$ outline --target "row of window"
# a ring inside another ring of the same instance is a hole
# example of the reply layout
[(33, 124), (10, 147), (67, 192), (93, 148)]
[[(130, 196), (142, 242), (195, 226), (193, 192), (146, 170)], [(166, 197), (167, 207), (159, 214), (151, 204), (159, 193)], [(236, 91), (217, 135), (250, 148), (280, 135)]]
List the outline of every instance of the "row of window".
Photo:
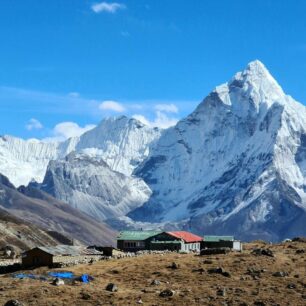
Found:
[(127, 248), (141, 248), (145, 247), (145, 242), (143, 241), (125, 241), (124, 243), (124, 247)]
[[(143, 241), (124, 241), (124, 247), (127, 248), (144, 248), (145, 246), (145, 242)], [(185, 250), (187, 251), (192, 250), (196, 250), (200, 249), (200, 243), (191, 243), (189, 244), (185, 244)], [(179, 249), (179, 246), (176, 247), (174, 249)]]
[(185, 249), (186, 251), (193, 250), (199, 250), (200, 248), (200, 243), (192, 243), (188, 244), (185, 244)]

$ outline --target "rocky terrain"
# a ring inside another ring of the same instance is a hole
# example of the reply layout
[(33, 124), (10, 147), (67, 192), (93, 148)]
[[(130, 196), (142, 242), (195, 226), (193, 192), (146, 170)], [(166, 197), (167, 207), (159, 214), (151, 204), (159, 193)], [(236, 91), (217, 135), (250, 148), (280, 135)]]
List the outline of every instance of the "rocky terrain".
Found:
[[(29, 279), (17, 280), (7, 275), (0, 276), (0, 303), (4, 303), (11, 299), (16, 299), (24, 305), (140, 305), (214, 305), (267, 306), (286, 305), (302, 306), (306, 304), (306, 242), (289, 242), (273, 245), (258, 241), (245, 245), (242, 253), (231, 253), (224, 255), (199, 256), (195, 254), (180, 254), (174, 253), (145, 255), (134, 258), (125, 258), (117, 260), (100, 261), (92, 264), (80, 265), (68, 269), (78, 275), (88, 273), (94, 277), (93, 281), (88, 284), (83, 284), (79, 282), (56, 286), (47, 281), (33, 280)], [(31, 271), (25, 272), (42, 274), (48, 271), (45, 267)]]
[[(57, 200), (48, 194), (37, 189), (21, 187), (17, 190), (9, 181), (6, 177), (0, 175), (0, 208), (4, 210), (12, 215), (17, 217), (24, 222), (33, 224), (47, 231), (54, 231), (60, 233), (69, 238), (78, 240), (78, 241), (87, 245), (97, 243), (108, 245), (113, 245), (115, 241), (116, 232), (112, 230), (106, 225), (93, 219), (87, 215), (63, 202)], [(4, 234), (0, 231), (0, 239), (3, 239)]]
[(106, 162), (100, 157), (91, 157), (87, 155), (73, 152), (66, 156), (65, 159), (50, 161), (45, 177), (40, 189), (84, 212), (98, 220), (102, 220), (119, 217), (125, 215), (134, 209), (142, 205), (145, 201), (149, 199), (151, 192), (147, 185), (140, 179), (112, 170)]
[(50, 245), (50, 246), (58, 244), (60, 242), (54, 238), (45, 231), (38, 227), (13, 216), (4, 210), (0, 208), (0, 251), (7, 246), (13, 246), (16, 251), (24, 250), (35, 247), (37, 245)]

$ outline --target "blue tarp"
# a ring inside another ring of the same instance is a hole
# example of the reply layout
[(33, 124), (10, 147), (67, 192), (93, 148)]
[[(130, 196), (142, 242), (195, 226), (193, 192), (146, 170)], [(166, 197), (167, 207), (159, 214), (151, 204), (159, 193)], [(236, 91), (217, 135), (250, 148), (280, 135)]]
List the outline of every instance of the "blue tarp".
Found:
[(39, 277), (33, 274), (29, 274), (19, 273), (20, 274), (15, 274), (14, 273), (13, 278), (24, 279), (26, 278), (35, 279)]
[(66, 279), (73, 279), (75, 277), (73, 273), (71, 272), (49, 272), (48, 274), (53, 277), (56, 277)]
[[(73, 272), (49, 272), (48, 275), (50, 277), (55, 277), (65, 279), (70, 279), (77, 280), (84, 283), (88, 283), (94, 279), (93, 277), (87, 274), (84, 274), (78, 277), (75, 276)], [(13, 274), (12, 277), (15, 278), (20, 279), (24, 279), (28, 278), (31, 279), (44, 280), (44, 281), (48, 280), (48, 277), (42, 275), (38, 275), (22, 273), (17, 273), (19, 274)]]
[(82, 276), (81, 274), (80, 281), (84, 283), (88, 283), (94, 279), (94, 278), (90, 276), (87, 274), (83, 274)]

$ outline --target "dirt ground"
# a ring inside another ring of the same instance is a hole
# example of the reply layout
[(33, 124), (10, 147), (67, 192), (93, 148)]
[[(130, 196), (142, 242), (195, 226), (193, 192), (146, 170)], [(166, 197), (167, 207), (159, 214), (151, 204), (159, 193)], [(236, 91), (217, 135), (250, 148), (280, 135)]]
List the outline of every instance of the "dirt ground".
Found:
[[(28, 279), (14, 279), (9, 275), (0, 276), (0, 305), (11, 299), (17, 299), (25, 305), (133, 305), (141, 304), (146, 305), (248, 305), (287, 305), (298, 306), (306, 305), (306, 243), (294, 242), (289, 242), (277, 245), (270, 245), (259, 242), (251, 244), (244, 245), (245, 250), (241, 253), (233, 252), (227, 255), (199, 256), (192, 254), (145, 255), (135, 258), (126, 258), (118, 260), (100, 261), (93, 264), (72, 267), (68, 270), (78, 275), (85, 273), (92, 275), (95, 279), (89, 284), (80, 283), (57, 286), (52, 285), (48, 282)], [(255, 255), (251, 254), (251, 250), (258, 247), (272, 250), (275, 256)], [(160, 292), (165, 289), (170, 289), (174, 291), (174, 295), (170, 297), (159, 297)], [(110, 292), (105, 290), (108, 283), (115, 283), (118, 287), (118, 292)], [(222, 267), (224, 274), (212, 273), (209, 269)], [(41, 268), (28, 272), (39, 273), (46, 273), (48, 268)], [(168, 268), (174, 262), (180, 266), (176, 269)], [(157, 280), (161, 283), (157, 285), (151, 284), (153, 280)], [(272, 275), (277, 272), (281, 272), (278, 276)]]

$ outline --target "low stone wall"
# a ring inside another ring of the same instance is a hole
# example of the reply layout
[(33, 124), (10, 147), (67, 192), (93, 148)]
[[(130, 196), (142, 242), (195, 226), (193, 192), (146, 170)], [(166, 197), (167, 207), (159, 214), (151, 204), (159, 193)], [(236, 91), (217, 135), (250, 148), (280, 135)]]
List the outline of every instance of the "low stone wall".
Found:
[(155, 251), (145, 250), (147, 251), (129, 252), (119, 254), (112, 256), (99, 256), (95, 255), (77, 256), (58, 256), (54, 257), (53, 262), (53, 267), (56, 268), (63, 268), (80, 264), (86, 264), (93, 263), (97, 261), (106, 260), (116, 260), (124, 258), (129, 258), (147, 255), (152, 254), (161, 255), (169, 253), (171, 253), (171, 251), (164, 250), (162, 251)]
[(96, 255), (88, 255), (84, 256), (55, 256), (53, 259), (53, 267), (56, 268), (60, 268), (72, 266), (80, 264), (85, 264), (92, 263), (98, 261), (102, 259), (102, 256)]
[(17, 264), (21, 264), (21, 259), (3, 259), (5, 260), (0, 260), (0, 267), (12, 265)]
[[(90, 264), (98, 261), (105, 260), (118, 260), (124, 258), (129, 258), (143, 256), (153, 254), (162, 256), (165, 254), (172, 253), (172, 251), (164, 250), (159, 251), (155, 250), (156, 251), (150, 250), (142, 250), (144, 251), (132, 252), (123, 252), (119, 254), (112, 256), (91, 255), (75, 256), (55, 256), (53, 259), (53, 268), (64, 268), (81, 264)], [(17, 271), (22, 269), (21, 259), (8, 259), (6, 260), (0, 260), (0, 274), (9, 273)]]

